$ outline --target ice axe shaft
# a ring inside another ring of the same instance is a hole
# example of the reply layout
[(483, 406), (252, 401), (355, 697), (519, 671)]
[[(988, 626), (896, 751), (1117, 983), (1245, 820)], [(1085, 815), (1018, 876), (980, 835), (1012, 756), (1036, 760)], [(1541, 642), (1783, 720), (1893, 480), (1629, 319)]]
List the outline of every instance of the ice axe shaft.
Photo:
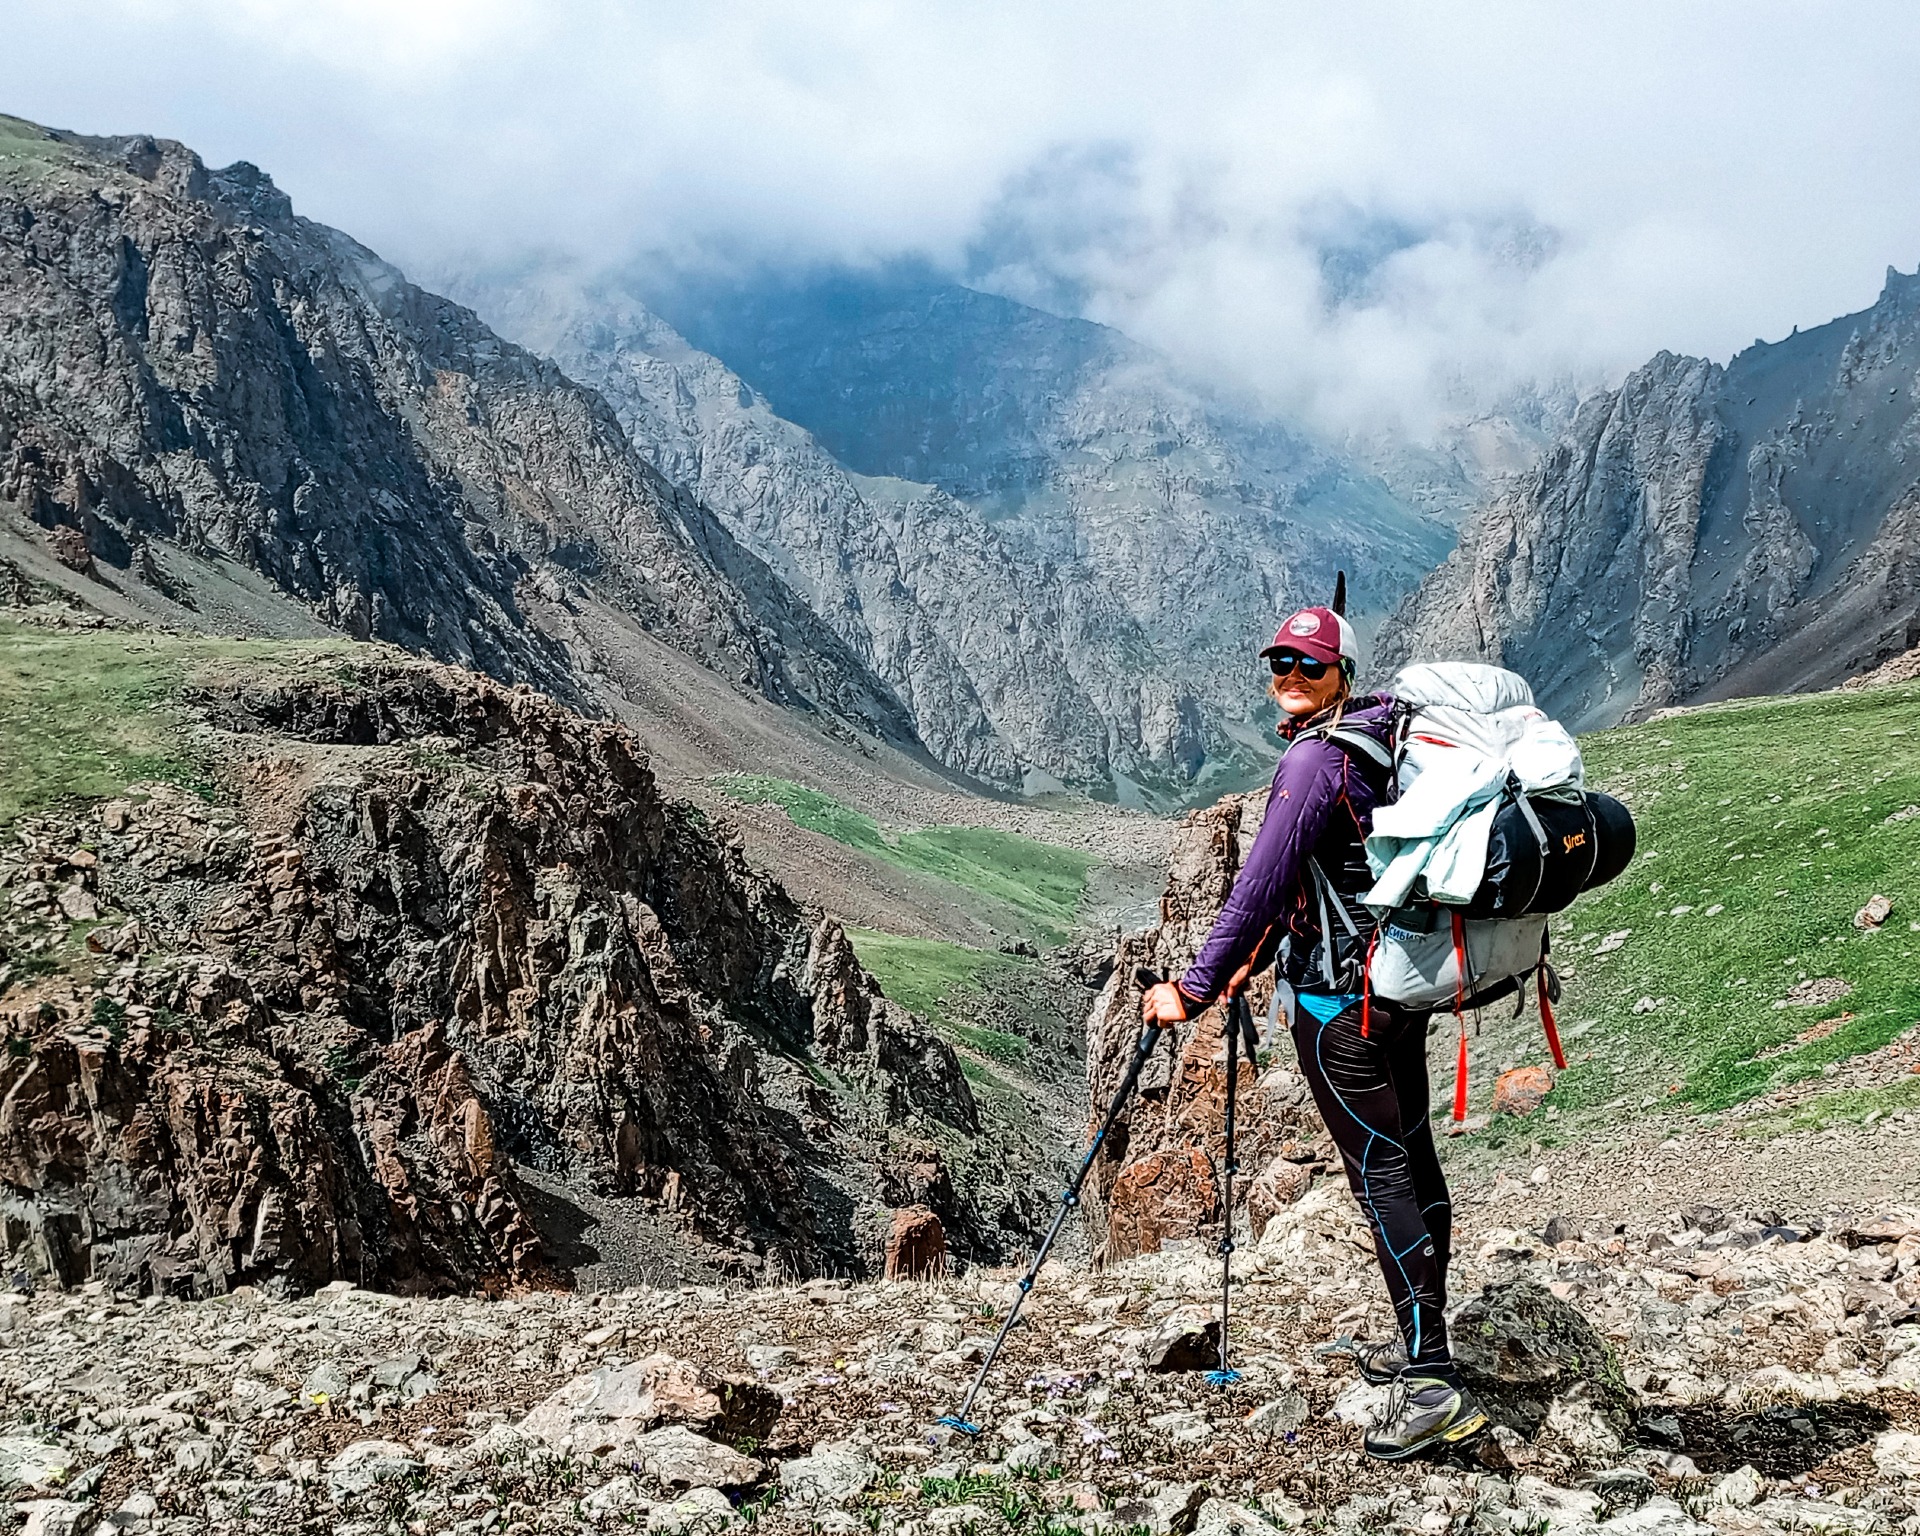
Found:
[[(1127, 1071), (1077, 1169), (1061, 1197), (1060, 1205), (1038, 1248), (995, 1337), (959, 1409), (936, 1422), (971, 1436), (981, 1432), (968, 1416), (1069, 1213), (1079, 1205), (1081, 1191), (1099, 1151), (1137, 1085), (1141, 1071), (1157, 1045), (1162, 1027), (1158, 1022), (1149, 1022), (1143, 1029)], [(1159, 983), (1160, 977), (1142, 967), (1134, 977), (1142, 991)]]

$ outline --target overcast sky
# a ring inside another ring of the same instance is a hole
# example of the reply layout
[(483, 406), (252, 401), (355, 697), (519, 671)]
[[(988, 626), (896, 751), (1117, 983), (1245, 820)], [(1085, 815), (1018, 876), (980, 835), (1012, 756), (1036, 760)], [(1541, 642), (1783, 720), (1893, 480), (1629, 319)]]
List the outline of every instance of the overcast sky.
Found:
[(1033, 0), (616, 3), (588, 0), (0, 0), (0, 110), (87, 132), (149, 131), (186, 140), (214, 164), (249, 158), (269, 171), (297, 204), (423, 275), (547, 254), (611, 264), (658, 252), (680, 261), (860, 262), (919, 254), (1000, 290), (1113, 323), (1213, 377), (1251, 385), (1326, 426), (1422, 425), (1437, 408), (1552, 375), (1613, 376), (1662, 347), (1717, 356), (1872, 303), (1887, 267), (1920, 264), (1920, 6), (1893, 3), (1517, 3)]

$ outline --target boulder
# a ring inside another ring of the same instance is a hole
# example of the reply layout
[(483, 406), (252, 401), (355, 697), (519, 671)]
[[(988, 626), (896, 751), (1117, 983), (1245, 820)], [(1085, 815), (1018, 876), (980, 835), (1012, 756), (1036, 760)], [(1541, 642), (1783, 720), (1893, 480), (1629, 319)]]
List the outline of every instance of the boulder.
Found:
[(781, 1465), (779, 1476), (783, 1494), (795, 1502), (820, 1508), (840, 1508), (852, 1503), (880, 1476), (880, 1468), (864, 1450), (856, 1446), (823, 1444), (816, 1446), (811, 1455), (786, 1461)]
[(720, 1377), (696, 1364), (660, 1354), (629, 1365), (601, 1367), (562, 1386), (521, 1420), (520, 1431), (557, 1448), (567, 1444), (577, 1453), (601, 1455), (627, 1447), (649, 1431), (667, 1424), (680, 1424), (699, 1434), (734, 1440), (749, 1436), (763, 1440), (781, 1409), (780, 1396), (756, 1382)]
[(943, 1226), (938, 1216), (928, 1207), (915, 1205), (895, 1210), (885, 1252), (885, 1278), (890, 1281), (926, 1280), (939, 1277), (946, 1271), (946, 1244)]
[(1158, 1373), (1212, 1370), (1219, 1365), (1219, 1321), (1197, 1307), (1183, 1307), (1166, 1318), (1148, 1339), (1144, 1347), (1144, 1362), (1148, 1370)]
[(1115, 1179), (1107, 1195), (1109, 1219), (1106, 1257), (1110, 1261), (1159, 1251), (1165, 1241), (1192, 1237), (1219, 1219), (1219, 1198), (1211, 1164), (1201, 1149), (1188, 1147), (1160, 1151), (1130, 1164)]
[(1531, 1438), (1546, 1422), (1557, 1398), (1581, 1403), (1621, 1441), (1628, 1439), (1635, 1403), (1611, 1348), (1585, 1317), (1543, 1287), (1528, 1280), (1490, 1286), (1460, 1309), (1451, 1326), (1452, 1351), (1467, 1382), (1482, 1399), (1491, 1417)]
[(641, 1435), (632, 1442), (630, 1454), (644, 1472), (666, 1487), (723, 1488), (748, 1486), (759, 1480), (765, 1469), (761, 1462), (693, 1432), (684, 1425), (669, 1425)]
[(1492, 1107), (1494, 1114), (1524, 1117), (1538, 1109), (1554, 1085), (1553, 1077), (1546, 1067), (1532, 1065), (1510, 1069), (1499, 1074), (1495, 1084)]

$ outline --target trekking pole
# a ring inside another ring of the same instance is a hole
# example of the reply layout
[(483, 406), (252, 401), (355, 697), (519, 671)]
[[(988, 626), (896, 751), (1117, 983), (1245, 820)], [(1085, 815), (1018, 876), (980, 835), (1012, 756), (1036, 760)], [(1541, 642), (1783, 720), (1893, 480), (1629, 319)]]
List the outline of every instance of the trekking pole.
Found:
[[(1018, 1292), (959, 1409), (935, 1422), (970, 1436), (977, 1436), (983, 1431), (967, 1417), (1069, 1213), (1079, 1205), (1080, 1192), (1101, 1146), (1121, 1113), (1159, 1039), (1163, 1027), (1155, 1020), (1144, 1027), (1127, 1071), (1112, 1100), (1106, 1114), (1061, 1199), (1061, 1203), (1024, 1276), (1019, 1282)], [(1134, 978), (1143, 991), (1159, 983), (1160, 977), (1141, 967)]]
[(1209, 1385), (1227, 1386), (1242, 1378), (1228, 1363), (1228, 1341), (1232, 1276), (1234, 1177), (1238, 1170), (1235, 1141), (1238, 1052), (1243, 1036), (1249, 1061), (1256, 1060), (1257, 1040), (1250, 1007), (1243, 993), (1236, 993), (1229, 1001), (1225, 1013), (1227, 1076), (1224, 1121), (1223, 1229), (1219, 1249), (1222, 1259), (1222, 1298), (1218, 1368), (1205, 1374)]

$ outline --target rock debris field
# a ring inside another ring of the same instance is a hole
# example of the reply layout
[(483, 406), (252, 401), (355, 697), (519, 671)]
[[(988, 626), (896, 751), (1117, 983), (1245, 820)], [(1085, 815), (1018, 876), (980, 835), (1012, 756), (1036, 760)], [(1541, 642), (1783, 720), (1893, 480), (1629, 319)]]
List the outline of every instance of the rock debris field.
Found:
[(572, 1293), (530, 1290), (498, 1298), (404, 1298), (335, 1284), (306, 1299), (275, 1299), (247, 1287), (211, 1300), (120, 1299), (98, 1285), (0, 1298), (0, 1475), (28, 1532), (462, 1532), (810, 1530), (1222, 1533), (1304, 1529), (1508, 1533), (1916, 1532), (1920, 1518), (1920, 1211), (1802, 1221), (1701, 1207), (1633, 1232), (1475, 1230), (1454, 1263), (1456, 1351), (1501, 1423), (1450, 1460), (1386, 1467), (1363, 1460), (1357, 1437), (1385, 1397), (1325, 1345), (1384, 1325), (1365, 1234), (1346, 1191), (1329, 1182), (1277, 1215), (1236, 1257), (1233, 1387), (1207, 1385), (1219, 1261), (1196, 1242), (1088, 1274), (1065, 1267), (1044, 1274), (975, 1413), (977, 1440), (932, 1426), (956, 1405), (1013, 1290), (1007, 1269), (914, 1283)]

